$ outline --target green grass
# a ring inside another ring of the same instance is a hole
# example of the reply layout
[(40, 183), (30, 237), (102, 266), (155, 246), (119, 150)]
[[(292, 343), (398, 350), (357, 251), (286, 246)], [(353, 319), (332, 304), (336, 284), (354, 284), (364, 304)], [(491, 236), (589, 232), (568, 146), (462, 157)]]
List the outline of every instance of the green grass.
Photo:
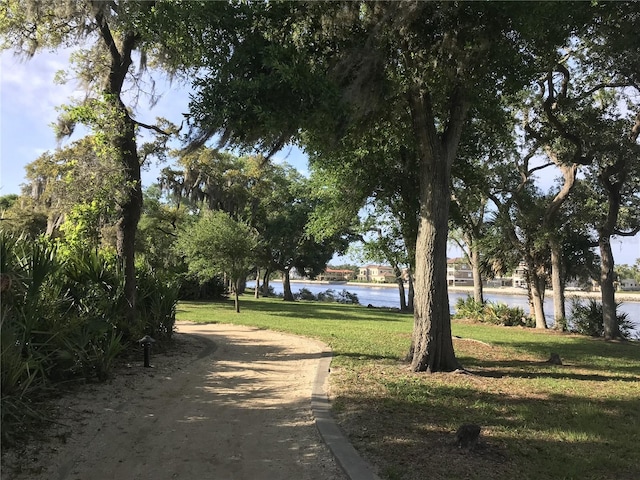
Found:
[[(243, 295), (240, 314), (235, 314), (232, 304), (180, 303), (177, 320), (242, 324), (303, 335), (321, 340), (331, 346), (335, 356), (332, 364), (331, 391), (334, 415), (357, 449), (378, 466), (382, 477), (392, 479), (485, 479), (640, 479), (640, 346), (637, 342), (609, 343), (587, 337), (455, 321), (452, 326), (457, 357), (474, 375), (410, 373), (401, 359), (408, 351), (413, 317), (396, 312), (345, 305), (298, 302), (288, 303), (278, 299), (255, 299)], [(477, 423), (483, 427), (481, 441), (475, 451), (460, 450), (452, 444), (455, 430), (463, 423)], [(559, 353), (564, 364), (557, 366), (546, 363), (552, 351)]]

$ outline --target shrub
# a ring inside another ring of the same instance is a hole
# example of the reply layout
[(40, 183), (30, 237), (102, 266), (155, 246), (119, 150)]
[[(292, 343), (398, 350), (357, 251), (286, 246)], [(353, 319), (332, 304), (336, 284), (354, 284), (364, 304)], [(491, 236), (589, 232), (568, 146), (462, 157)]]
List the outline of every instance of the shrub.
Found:
[(316, 296), (308, 288), (303, 288), (293, 297), (299, 300), (314, 301), (319, 301), (329, 303), (337, 302), (343, 304), (359, 304), (357, 294), (349, 292), (345, 289), (336, 294), (335, 290), (331, 289), (328, 289), (324, 292), (319, 292)]
[(359, 304), (359, 300), (357, 294), (349, 292), (345, 289), (343, 289), (338, 295), (337, 301), (340, 303), (345, 304), (353, 304), (357, 305)]
[(125, 320), (124, 272), (121, 263), (114, 253), (109, 251), (85, 250), (66, 251), (62, 256), (55, 245), (45, 239), (31, 240), (21, 237), (15, 237), (0, 231), (0, 270), (3, 288), (0, 310), (1, 348), (0, 352), (2, 404), (2, 433), (5, 440), (9, 439), (29, 415), (37, 416), (28, 406), (54, 382), (78, 378), (103, 380), (107, 378), (114, 361), (129, 342), (137, 340), (146, 333), (161, 341), (170, 339), (174, 326), (178, 289), (178, 282), (159, 276), (148, 268), (138, 268), (138, 289), (137, 321), (132, 325)]
[(476, 301), (473, 296), (468, 296), (465, 298), (461, 298), (457, 300), (455, 307), (456, 313), (454, 318), (463, 318), (474, 321), (481, 321), (484, 312), (485, 304), (481, 302)]
[(300, 300), (311, 301), (315, 301), (318, 299), (317, 298), (310, 290), (306, 288), (301, 288), (298, 293), (294, 295), (295, 298)]
[(186, 274), (179, 275), (179, 287), (178, 296), (179, 300), (218, 300), (226, 298), (226, 289), (221, 278), (217, 277), (203, 282), (194, 275)]
[(282, 293), (280, 295), (275, 292), (275, 288), (271, 285), (269, 285), (265, 293), (264, 289), (264, 285), (260, 286), (260, 292), (262, 296), (269, 297), (283, 297)]
[(319, 292), (317, 295), (317, 300), (321, 302), (325, 302), (329, 303), (336, 302), (336, 297), (335, 290), (333, 289), (327, 289), (327, 290), (323, 292)]
[(147, 267), (138, 269), (138, 290), (137, 305), (144, 334), (148, 334), (157, 341), (170, 340), (174, 329), (176, 309), (180, 287), (177, 279), (166, 278)]
[(526, 316), (522, 308), (518, 307), (510, 307), (503, 303), (494, 303), (489, 301), (484, 303), (478, 302), (471, 296), (467, 296), (467, 298), (458, 300), (455, 307), (456, 311), (454, 318), (462, 318), (477, 322), (488, 323), (506, 326), (516, 326), (533, 327), (535, 324), (530, 317)]
[[(595, 337), (604, 337), (604, 325), (602, 304), (594, 299), (590, 299), (585, 305), (580, 299), (574, 298), (571, 305), (571, 319), (570, 332)], [(632, 323), (628, 320), (628, 314), (622, 312), (618, 312), (621, 303), (616, 303), (616, 317), (620, 332), (623, 338), (630, 338), (633, 327)]]
[(519, 307), (510, 307), (503, 303), (497, 303), (487, 302), (484, 309), (484, 313), (485, 321), (494, 324), (506, 326), (525, 326), (525, 320), (524, 322), (525, 315), (523, 309)]

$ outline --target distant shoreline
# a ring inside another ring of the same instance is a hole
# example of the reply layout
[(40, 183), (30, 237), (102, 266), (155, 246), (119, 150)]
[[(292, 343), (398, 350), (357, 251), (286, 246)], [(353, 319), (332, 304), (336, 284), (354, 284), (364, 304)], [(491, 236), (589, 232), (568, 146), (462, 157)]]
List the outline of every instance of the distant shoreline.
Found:
[[(309, 283), (347, 288), (348, 286), (393, 288), (397, 288), (397, 284), (391, 283), (372, 283), (350, 282), (315, 281), (292, 279), (290, 283)], [(526, 296), (527, 293), (525, 289), (513, 287), (484, 287), (482, 292), (493, 294)], [(640, 292), (619, 291), (614, 294), (617, 302), (636, 302), (640, 303)], [(601, 299), (601, 292), (589, 292), (569, 290), (564, 292), (567, 299), (575, 297), (582, 298), (590, 298)], [(454, 292), (464, 292), (473, 293), (473, 287), (465, 286), (449, 286), (447, 291)], [(546, 290), (545, 296), (551, 298), (553, 294), (552, 290)]]

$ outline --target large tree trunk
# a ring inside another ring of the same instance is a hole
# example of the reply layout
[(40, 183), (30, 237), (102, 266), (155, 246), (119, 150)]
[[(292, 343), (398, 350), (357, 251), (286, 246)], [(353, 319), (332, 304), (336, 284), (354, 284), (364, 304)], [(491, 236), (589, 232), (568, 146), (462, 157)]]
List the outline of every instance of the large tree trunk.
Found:
[(120, 154), (125, 174), (126, 189), (123, 201), (118, 204), (119, 216), (116, 226), (116, 247), (118, 256), (122, 259), (124, 266), (125, 280), (124, 291), (128, 306), (127, 316), (130, 322), (135, 321), (136, 313), (136, 289), (135, 252), (135, 239), (138, 223), (141, 215), (143, 200), (140, 167), (135, 136), (135, 128), (134, 123), (128, 115), (123, 104), (118, 100), (118, 109), (123, 117), (123, 128), (113, 141), (114, 145)]
[(411, 369), (416, 372), (454, 371), (460, 368), (453, 349), (447, 283), (447, 244), (450, 197), (449, 185), (451, 168), (459, 140), (467, 106), (461, 91), (452, 92), (450, 119), (447, 132), (440, 138), (436, 130), (430, 96), (415, 84), (408, 93), (414, 132), (417, 141), (420, 163), (420, 217), (416, 248), (414, 323), (411, 350)]
[(614, 279), (614, 261), (609, 236), (601, 235), (599, 238), (599, 245), (601, 260), (600, 282), (602, 306), (604, 329), (604, 336), (606, 340), (618, 339), (622, 337), (617, 320), (616, 309)]
[(548, 232), (550, 236), (549, 245), (551, 256), (551, 271), (554, 306), (554, 311), (555, 329), (566, 330), (565, 294), (564, 289), (563, 273), (562, 248), (560, 240), (554, 237), (554, 231), (557, 231), (556, 220), (561, 207), (568, 197), (575, 184), (578, 167), (578, 163), (568, 164), (564, 164), (549, 145), (545, 149), (548, 156), (558, 167), (562, 171), (564, 182), (561, 189), (551, 201), (546, 210), (543, 220), (543, 229)]
[(285, 301), (293, 301), (295, 300), (291, 290), (290, 277), (290, 269), (286, 268), (283, 272), (283, 280), (282, 278), (283, 286), (283, 293)]
[[(603, 170), (600, 175), (600, 180), (607, 193), (608, 206), (606, 220), (598, 232), (598, 238), (601, 260), (600, 282), (605, 340), (621, 339), (622, 337), (617, 320), (616, 309), (614, 279), (614, 260), (611, 247), (610, 239), (615, 230), (621, 205), (621, 189), (625, 180), (625, 159), (621, 158), (616, 162)], [(637, 135), (631, 138), (636, 139)]]
[[(454, 353), (451, 332), (450, 314), (446, 278), (446, 229), (438, 227), (439, 222), (428, 218), (422, 220), (416, 251), (415, 300), (414, 310), (413, 355), (411, 366), (413, 371), (423, 371), (432, 372), (457, 370), (459, 366)], [(447, 202), (441, 195), (440, 201)], [(444, 208), (443, 204), (435, 208)]]
[(551, 253), (551, 265), (552, 283), (554, 306), (554, 318), (555, 324), (554, 328), (558, 330), (566, 331), (567, 327), (565, 305), (565, 294), (564, 283), (562, 279), (563, 275), (563, 264), (562, 260), (561, 247), (558, 241), (554, 240), (550, 241)]
[(106, 100), (113, 111), (107, 112), (114, 117), (107, 127), (111, 130), (106, 133), (111, 138), (111, 144), (123, 167), (125, 189), (123, 199), (118, 205), (119, 217), (116, 225), (117, 231), (116, 250), (124, 265), (125, 282), (124, 292), (127, 303), (127, 319), (131, 325), (136, 321), (136, 283), (135, 260), (135, 236), (142, 209), (143, 199), (141, 181), (140, 163), (137, 151), (135, 124), (120, 97), (125, 79), (132, 61), (131, 55), (138, 37), (132, 32), (123, 33), (119, 49), (113, 37), (108, 23), (101, 10), (96, 7), (95, 16), (101, 36), (110, 54), (110, 69), (104, 85)]
[(547, 325), (544, 310), (545, 280), (537, 271), (535, 263), (527, 261), (528, 273), (527, 271), (528, 281), (531, 297), (530, 299), (536, 324), (536, 328), (546, 329)]

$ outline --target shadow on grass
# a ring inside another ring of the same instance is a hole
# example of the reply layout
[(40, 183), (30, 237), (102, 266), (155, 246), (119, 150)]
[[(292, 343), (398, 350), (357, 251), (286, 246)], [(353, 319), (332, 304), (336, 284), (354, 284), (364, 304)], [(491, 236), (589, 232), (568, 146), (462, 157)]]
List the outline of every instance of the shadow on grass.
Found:
[(562, 360), (574, 367), (602, 371), (612, 370), (614, 364), (616, 370), (640, 376), (640, 342), (605, 342), (604, 340), (587, 337), (570, 336), (558, 341), (557, 337), (551, 336), (548, 340), (541, 336), (536, 336), (535, 341), (527, 342), (512, 341), (508, 342), (495, 342), (495, 346), (502, 346), (532, 354), (542, 358), (549, 358), (552, 351), (559, 354)]
[[(341, 406), (340, 420), (356, 445), (378, 461), (384, 470), (406, 472), (401, 478), (414, 478), (410, 472), (428, 471), (430, 478), (494, 478), (498, 479), (585, 478), (633, 479), (640, 473), (640, 417), (637, 399), (603, 399), (566, 394), (553, 394), (545, 398), (531, 390), (510, 394), (504, 392), (486, 391), (470, 386), (444, 384), (427, 376), (382, 380), (389, 396), (369, 395), (359, 392), (338, 399)], [(454, 432), (463, 423), (475, 423), (483, 428), (479, 448), (472, 452), (462, 452), (454, 446)]]
[[(584, 369), (584, 367), (576, 367), (576, 365), (567, 365), (557, 366), (544, 362), (509, 360), (501, 361), (470, 359), (467, 370), (472, 374), (483, 377), (494, 378), (512, 377), (515, 378), (536, 378), (567, 379), (585, 381), (607, 381), (640, 382), (640, 376), (623, 376), (612, 374), (608, 375), (603, 373), (581, 373), (573, 371), (576, 368)], [(625, 371), (628, 369), (617, 368), (617, 372)]]
[(342, 357), (357, 360), (387, 360), (395, 362), (401, 362), (401, 360), (398, 356), (390, 355), (385, 355), (381, 354), (375, 355), (356, 352), (338, 352), (334, 355), (337, 357)]

